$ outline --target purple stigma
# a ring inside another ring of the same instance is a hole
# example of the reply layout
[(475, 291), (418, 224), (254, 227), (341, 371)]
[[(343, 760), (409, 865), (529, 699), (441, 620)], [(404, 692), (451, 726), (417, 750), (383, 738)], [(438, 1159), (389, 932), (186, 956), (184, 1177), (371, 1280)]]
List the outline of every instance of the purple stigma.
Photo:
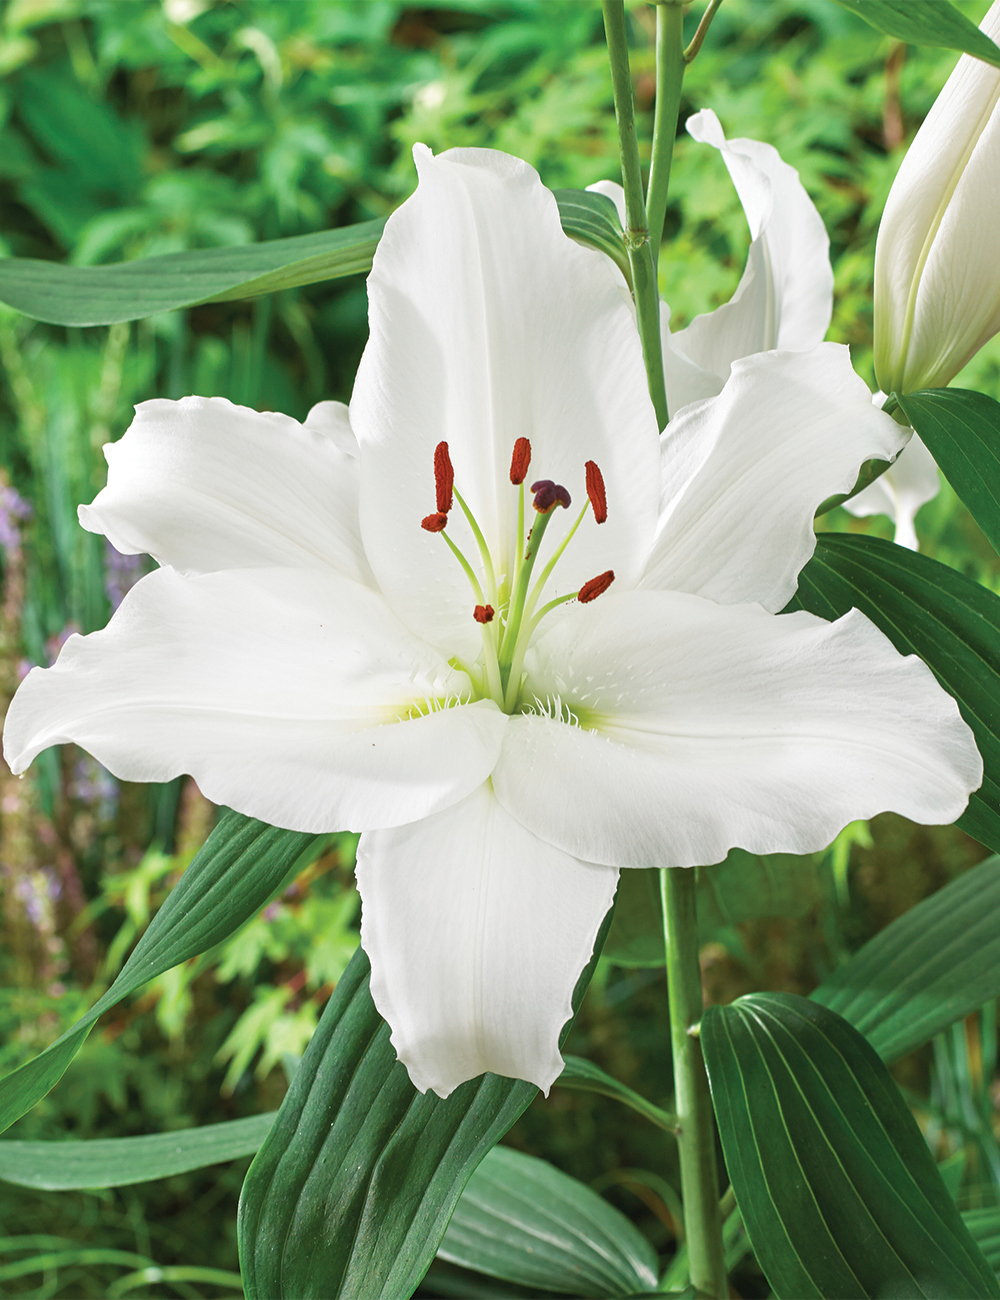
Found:
[(567, 509), (571, 503), (570, 495), (565, 487), (550, 480), (539, 480), (531, 485), (530, 490), (534, 494), (533, 505), (536, 511), (542, 514), (549, 514), (557, 505)]

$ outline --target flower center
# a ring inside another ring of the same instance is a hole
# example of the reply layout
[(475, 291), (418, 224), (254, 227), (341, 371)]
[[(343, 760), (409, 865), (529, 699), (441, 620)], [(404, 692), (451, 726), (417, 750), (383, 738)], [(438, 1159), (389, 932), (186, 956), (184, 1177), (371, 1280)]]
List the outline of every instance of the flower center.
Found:
[[(602, 473), (594, 461), (584, 463), (587, 502), (534, 581), (534, 570), (550, 520), (557, 508), (569, 509), (572, 498), (565, 487), (549, 479), (536, 480), (530, 487), (535, 518), (525, 530), (525, 483), (531, 459), (530, 441), (519, 437), (514, 444), (509, 476), (511, 484), (518, 489), (516, 555), (510, 582), (497, 583), (496, 569), (481, 527), (457, 487), (447, 442), (440, 442), (433, 453), (437, 511), (421, 520), (424, 530), (441, 535), (468, 578), (474, 598), (472, 618), (480, 627), (483, 645), (481, 670), (463, 665), (481, 691), (511, 715), (520, 707), (525, 655), (534, 631), (545, 616), (560, 605), (575, 600), (588, 604), (608, 589), (615, 577), (611, 569), (588, 580), (578, 591), (558, 597), (537, 608), (544, 587), (589, 510), (599, 525), (607, 519), (606, 493)], [(479, 552), (482, 578), (448, 532), (449, 514), (457, 502), (471, 530)]]

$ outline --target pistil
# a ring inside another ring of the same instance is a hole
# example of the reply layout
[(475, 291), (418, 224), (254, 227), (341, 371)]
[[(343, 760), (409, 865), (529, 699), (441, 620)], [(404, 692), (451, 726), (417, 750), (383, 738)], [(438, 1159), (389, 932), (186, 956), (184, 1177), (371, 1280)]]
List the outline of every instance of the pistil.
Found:
[[(611, 569), (587, 582), (577, 591), (550, 601), (536, 613), (536, 606), (553, 570), (590, 509), (599, 525), (607, 519), (606, 491), (600, 470), (594, 461), (585, 462), (585, 480), (588, 503), (579, 514), (532, 586), (531, 577), (550, 519), (557, 507), (568, 509), (572, 501), (566, 488), (551, 480), (537, 480), (530, 486), (536, 517), (524, 544), (525, 482), (531, 461), (531, 446), (527, 438), (516, 439), (510, 466), (510, 482), (518, 488), (517, 548), (510, 601), (505, 600), (508, 578), (504, 578), (504, 593), (500, 592), (490, 551), (477, 520), (453, 481), (455, 477), (447, 442), (438, 443), (433, 457), (437, 511), (421, 520), (424, 530), (441, 534), (467, 576), (476, 600), (472, 617), (480, 625), (483, 647), (483, 668), (487, 693), (509, 714), (518, 707), (525, 654), (535, 628), (544, 616), (560, 605), (576, 599), (586, 604), (607, 589), (615, 577)], [(479, 550), (485, 584), (481, 584), (474, 568), (447, 532), (448, 518), (455, 501), (466, 518)]]
[(533, 567), (551, 517), (557, 505), (567, 509), (571, 501), (568, 491), (550, 480), (541, 480), (531, 485), (531, 491), (535, 494), (533, 504), (537, 512), (534, 524), (528, 536), (522, 562), (508, 612), (505, 632), (498, 656), (502, 678), (506, 687), (511, 664), (515, 656), (522, 625)]

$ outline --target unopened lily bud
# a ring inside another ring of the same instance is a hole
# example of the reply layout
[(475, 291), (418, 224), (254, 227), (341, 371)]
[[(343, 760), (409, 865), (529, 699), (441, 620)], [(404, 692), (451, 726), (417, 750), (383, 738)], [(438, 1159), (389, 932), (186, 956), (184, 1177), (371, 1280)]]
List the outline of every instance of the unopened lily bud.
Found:
[[(946, 385), (1000, 327), (1000, 258), (996, 234), (997, 196), (1000, 191), (1000, 70), (968, 55), (963, 55), (911, 144), (890, 191), (878, 234), (875, 264), (874, 313), (875, 370), (879, 386), (885, 392), (907, 392)], [(980, 26), (994, 42), (1000, 35), (1000, 0), (996, 0)]]

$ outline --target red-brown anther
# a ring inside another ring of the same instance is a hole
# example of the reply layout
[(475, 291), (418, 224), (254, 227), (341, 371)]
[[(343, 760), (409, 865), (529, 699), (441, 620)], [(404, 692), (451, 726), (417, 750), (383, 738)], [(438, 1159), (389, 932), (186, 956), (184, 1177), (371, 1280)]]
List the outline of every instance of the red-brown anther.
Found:
[(526, 478), (531, 458), (531, 449), (530, 442), (527, 438), (519, 437), (515, 443), (512, 456), (510, 470), (510, 482), (515, 485), (520, 485)]
[(594, 461), (589, 460), (585, 463), (586, 485), (586, 491), (592, 507), (595, 519), (598, 524), (603, 524), (607, 518), (607, 508), (605, 486), (601, 471)]
[(444, 513), (435, 513), (427, 516), (421, 521), (421, 527), (428, 532), (435, 533), (443, 531), (448, 522), (448, 516)]
[(570, 495), (566, 489), (550, 480), (539, 480), (531, 485), (530, 490), (534, 493), (533, 506), (538, 513), (549, 514), (558, 504), (567, 509), (571, 503)]
[(450, 457), (448, 444), (445, 440), (436, 445), (434, 456), (434, 468), (436, 492), (436, 500), (438, 512), (446, 515), (452, 508), (453, 498), (454, 471)]
[(488, 605), (476, 605), (473, 612), (473, 616), (476, 622), (482, 624), (487, 624), (491, 622), (496, 612), (492, 606)]
[(578, 594), (579, 603), (589, 603), (605, 592), (615, 579), (615, 574), (611, 569), (585, 582)]

